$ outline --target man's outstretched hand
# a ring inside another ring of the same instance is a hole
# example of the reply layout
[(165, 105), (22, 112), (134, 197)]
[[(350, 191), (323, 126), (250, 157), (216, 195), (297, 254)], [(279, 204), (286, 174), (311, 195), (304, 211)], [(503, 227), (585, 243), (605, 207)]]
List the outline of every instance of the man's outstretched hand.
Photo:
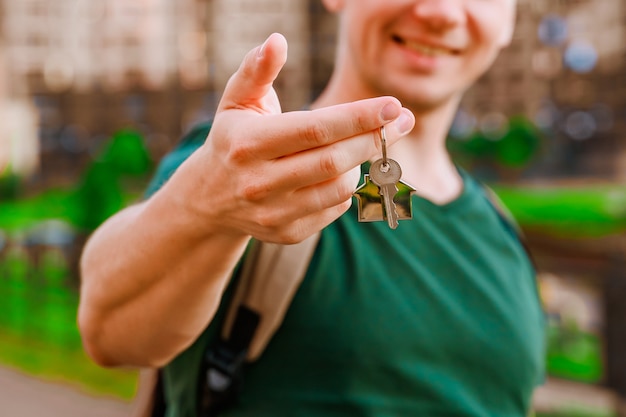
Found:
[(413, 129), (414, 117), (410, 111), (403, 108), (398, 100), (392, 97), (377, 97), (313, 110), (282, 113), (280, 103), (272, 85), (286, 61), (287, 43), (284, 36), (274, 33), (260, 46), (250, 51), (226, 86), (210, 133), (204, 146), (190, 158), (184, 169), (194, 178), (186, 203), (193, 214), (199, 217), (199, 227), (207, 226), (213, 231), (230, 234), (249, 235), (264, 241), (283, 243), (295, 243), (322, 229), (350, 208), (352, 194), (359, 180), (360, 164), (381, 152), (377, 130), (385, 124), (388, 146)]

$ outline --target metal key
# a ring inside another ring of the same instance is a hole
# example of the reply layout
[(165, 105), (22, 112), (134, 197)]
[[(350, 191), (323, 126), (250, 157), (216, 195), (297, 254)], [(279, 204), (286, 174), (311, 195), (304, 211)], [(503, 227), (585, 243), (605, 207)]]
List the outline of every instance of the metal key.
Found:
[(369, 173), (372, 182), (379, 187), (379, 193), (381, 197), (383, 205), (383, 212), (388, 224), (391, 229), (396, 229), (398, 225), (398, 214), (396, 210), (396, 206), (393, 199), (398, 191), (397, 184), (401, 177), (402, 173), (400, 165), (394, 160), (387, 158), (385, 153), (384, 157), (372, 163)]
[[(401, 180), (402, 172), (398, 162), (387, 157), (385, 127), (381, 126), (379, 132), (382, 148), (382, 158), (372, 163), (368, 174), (364, 175), (364, 183), (353, 193), (359, 202), (358, 211), (358, 222), (365, 222), (386, 220), (391, 229), (397, 229), (399, 219), (412, 219), (412, 213), (411, 194), (416, 190)], [(398, 200), (399, 208), (394, 200), (399, 191)]]

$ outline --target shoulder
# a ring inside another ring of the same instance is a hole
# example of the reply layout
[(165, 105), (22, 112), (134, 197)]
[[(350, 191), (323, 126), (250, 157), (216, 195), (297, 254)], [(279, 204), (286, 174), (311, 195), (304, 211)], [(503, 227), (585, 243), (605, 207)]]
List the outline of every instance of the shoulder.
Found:
[(492, 188), (485, 184), (480, 183), (483, 194), (502, 222), (509, 231), (519, 239), (523, 240), (523, 233), (517, 221), (509, 209)]
[(521, 246), (533, 264), (535, 264), (532, 254), (523, 231), (512, 212), (500, 198), (496, 192), (490, 187), (461, 169), (459, 169), (464, 177), (465, 184), (473, 183), (475, 189), (487, 203), (491, 210), (496, 213), (500, 223), (504, 228)]
[(145, 195), (150, 196), (160, 188), (171, 176), (182, 163), (203, 144), (212, 126), (212, 121), (207, 121), (193, 127), (189, 132), (184, 135), (176, 147), (162, 159), (146, 191)]

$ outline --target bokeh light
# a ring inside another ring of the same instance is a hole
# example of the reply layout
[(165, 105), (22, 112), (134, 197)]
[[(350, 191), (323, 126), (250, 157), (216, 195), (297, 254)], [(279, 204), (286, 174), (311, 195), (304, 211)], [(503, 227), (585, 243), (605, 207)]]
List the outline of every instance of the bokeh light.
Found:
[(558, 15), (549, 14), (540, 21), (537, 32), (539, 38), (545, 45), (556, 46), (563, 44), (566, 40), (568, 36), (567, 21)]
[(507, 116), (500, 112), (489, 112), (481, 117), (479, 125), (482, 133), (487, 139), (495, 141), (502, 139), (508, 131), (508, 126), (509, 122)]
[(532, 58), (532, 69), (537, 76), (548, 79), (556, 77), (561, 73), (563, 68), (562, 61), (562, 56), (559, 50), (551, 48), (542, 48), (534, 51)]
[(566, 67), (577, 73), (586, 73), (592, 71), (598, 61), (598, 54), (596, 49), (590, 42), (579, 40), (570, 43), (567, 47), (564, 54), (564, 62)]
[(595, 120), (589, 112), (583, 111), (574, 111), (566, 117), (564, 124), (564, 130), (568, 136), (575, 140), (586, 140), (591, 138), (597, 132), (597, 125)]

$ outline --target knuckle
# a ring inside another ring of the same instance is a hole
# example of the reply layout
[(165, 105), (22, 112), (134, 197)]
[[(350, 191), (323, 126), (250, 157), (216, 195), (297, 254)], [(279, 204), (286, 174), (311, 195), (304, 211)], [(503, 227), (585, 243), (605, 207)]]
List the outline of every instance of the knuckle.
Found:
[(279, 239), (282, 244), (289, 245), (295, 244), (303, 240), (299, 238), (298, 235), (290, 230), (291, 231), (284, 232), (279, 234)]
[(360, 115), (353, 119), (353, 128), (355, 132), (366, 132), (370, 130), (371, 130), (371, 121), (363, 115)]
[(333, 176), (343, 171), (348, 163), (348, 159), (345, 153), (340, 151), (335, 147), (330, 147), (327, 151), (322, 154), (319, 161), (319, 170), (324, 174)]
[(259, 180), (253, 181), (245, 181), (241, 188), (240, 195), (242, 199), (249, 201), (258, 201), (262, 200), (268, 196), (271, 191), (272, 187), (267, 183)]
[(326, 152), (321, 155), (319, 162), (319, 171), (324, 174), (329, 175), (333, 175), (336, 171), (337, 167), (336, 158), (332, 152)]
[(296, 225), (298, 224), (293, 224), (288, 227), (284, 227), (277, 231), (276, 236), (278, 241), (282, 244), (289, 245), (296, 244), (302, 241), (306, 236), (301, 228)]
[(354, 181), (349, 176), (345, 175), (338, 182), (336, 188), (337, 198), (339, 201), (343, 201), (350, 200), (354, 192)]
[(319, 146), (326, 143), (330, 140), (331, 135), (328, 127), (326, 124), (319, 121), (314, 121), (301, 128), (299, 134), (299, 138), (311, 147)]
[(273, 231), (278, 228), (282, 225), (282, 217), (280, 213), (274, 210), (266, 209), (261, 209), (256, 213), (255, 219), (256, 223), (261, 227)]
[(233, 140), (230, 145), (228, 155), (228, 159), (238, 164), (246, 161), (251, 159), (255, 152), (252, 145), (251, 141), (245, 141), (241, 140), (237, 141)]
[(259, 228), (263, 230), (263, 235), (266, 236), (266, 240), (275, 243), (289, 245), (298, 243), (305, 239), (310, 233), (305, 223), (301, 217), (292, 218), (285, 210), (276, 209), (268, 210), (266, 209), (257, 211), (254, 216), (254, 220)]

